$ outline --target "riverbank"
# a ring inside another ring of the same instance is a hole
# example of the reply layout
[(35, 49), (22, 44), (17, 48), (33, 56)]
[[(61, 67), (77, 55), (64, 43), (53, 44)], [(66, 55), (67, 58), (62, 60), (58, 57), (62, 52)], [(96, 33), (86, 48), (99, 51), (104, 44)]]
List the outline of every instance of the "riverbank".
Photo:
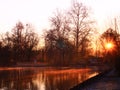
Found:
[(17, 64), (12, 66), (17, 67), (43, 67), (50, 66), (50, 65), (46, 63), (42, 63), (30, 62), (19, 63), (21, 62), (17, 63), (15, 63)]
[(90, 65), (76, 64), (78, 65), (74, 64), (75, 65), (71, 64), (66, 66), (60, 66), (56, 65), (58, 66), (54, 65), (53, 65), (46, 63), (36, 62), (38, 63), (32, 62), (23, 62), (25, 63), (20, 62), (18, 63), (17, 63), (14, 65), (5, 66), (1, 66), (1, 68), (14, 67), (14, 68), (19, 67), (24, 67), (22, 68), (29, 67), (36, 67), (40, 68), (38, 67), (43, 68), (47, 68), (45, 67), (51, 68), (49, 67), (58, 68), (66, 69), (71, 68), (79, 68), (77, 69), (82, 68), (90, 68), (96, 70), (94, 71), (98, 71), (102, 72), (109, 69), (109, 66), (108, 66), (104, 64), (96, 65), (92, 65), (88, 64)]
[[(60, 65), (54, 65), (46, 63), (42, 62), (44, 63), (40, 62), (19, 62), (14, 65), (12, 66), (62, 66)], [(71, 67), (74, 66), (78, 67), (82, 66), (80, 67), (91, 66), (102, 66), (100, 65), (105, 66), (107, 65), (105, 64), (70, 64), (66, 66), (71, 66)], [(65, 66), (67, 65), (63, 65)]]
[(30, 63), (26, 62), (28, 63), (16, 63), (18, 64), (11, 66), (14, 67), (36, 67), (40, 68), (38, 67), (43, 68), (53, 68), (64, 69), (75, 68), (79, 68), (77, 69), (82, 68), (90, 68), (96, 71), (102, 72), (109, 69), (109, 66), (103, 65), (105, 64), (99, 65), (74, 65), (60, 66), (52, 65), (45, 63)]
[(116, 69), (111, 69), (113, 70), (109, 70), (94, 77), (90, 79), (89, 79), (86, 81), (70, 89), (71, 90), (120, 90), (120, 84), (119, 86), (120, 81), (120, 77), (115, 70)]

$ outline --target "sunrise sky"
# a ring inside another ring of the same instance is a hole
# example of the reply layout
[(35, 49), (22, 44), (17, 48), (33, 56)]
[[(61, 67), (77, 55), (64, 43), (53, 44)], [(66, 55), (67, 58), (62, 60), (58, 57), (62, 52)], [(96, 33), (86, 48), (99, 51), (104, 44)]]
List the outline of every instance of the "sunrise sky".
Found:
[[(62, 10), (66, 10), (70, 8), (72, 1), (73, 0), (0, 0), (0, 33), (2, 33), (8, 31), (9, 31), (15, 26), (16, 22), (20, 21), (24, 23), (32, 23), (38, 32), (42, 32), (42, 30), (49, 26), (49, 16), (50, 18), (53, 14), (53, 13), (57, 8)], [(91, 8), (92, 16), (97, 22), (97, 26), (100, 31), (104, 29), (105, 29), (106, 26), (108, 21), (108, 18), (110, 18), (112, 19), (116, 17), (119, 17), (120, 13), (120, 7), (119, 0), (77, 0), (83, 2), (85, 5)]]

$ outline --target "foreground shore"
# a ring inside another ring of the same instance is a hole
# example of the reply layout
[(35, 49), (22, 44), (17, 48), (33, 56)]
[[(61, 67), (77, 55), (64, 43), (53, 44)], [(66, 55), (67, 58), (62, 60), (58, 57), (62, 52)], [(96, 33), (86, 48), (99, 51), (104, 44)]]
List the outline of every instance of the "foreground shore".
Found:
[(112, 70), (109, 70), (100, 74), (101, 75), (98, 75), (90, 79), (89, 79), (86, 81), (80, 84), (75, 86), (76, 87), (74, 87), (69, 90), (120, 90), (120, 84), (119, 86), (120, 80), (120, 78), (116, 72), (115, 69), (110, 69)]

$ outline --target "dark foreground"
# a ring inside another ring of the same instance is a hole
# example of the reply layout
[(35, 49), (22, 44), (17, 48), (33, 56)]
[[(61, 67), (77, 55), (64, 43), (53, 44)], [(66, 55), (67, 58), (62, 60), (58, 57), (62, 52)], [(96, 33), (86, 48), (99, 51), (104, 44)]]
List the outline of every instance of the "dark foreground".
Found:
[(116, 70), (111, 70), (107, 71), (103, 73), (102, 73), (99, 75), (95, 77), (91, 78), (91, 79), (84, 82), (79, 85), (78, 85), (70, 89), (73, 90), (120, 90), (120, 78), (115, 71)]

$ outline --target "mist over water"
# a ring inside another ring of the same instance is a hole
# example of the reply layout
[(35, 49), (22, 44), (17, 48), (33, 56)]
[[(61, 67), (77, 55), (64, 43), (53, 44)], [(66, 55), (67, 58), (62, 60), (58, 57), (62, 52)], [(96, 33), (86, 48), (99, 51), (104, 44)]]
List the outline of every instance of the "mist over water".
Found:
[(0, 69), (0, 89), (17, 90), (67, 90), (72, 87), (84, 81), (89, 78), (98, 74), (98, 73), (92, 70), (87, 68), (88, 69), (80, 69), (70, 68), (66, 69), (50, 68), (9, 68), (7, 69)]

